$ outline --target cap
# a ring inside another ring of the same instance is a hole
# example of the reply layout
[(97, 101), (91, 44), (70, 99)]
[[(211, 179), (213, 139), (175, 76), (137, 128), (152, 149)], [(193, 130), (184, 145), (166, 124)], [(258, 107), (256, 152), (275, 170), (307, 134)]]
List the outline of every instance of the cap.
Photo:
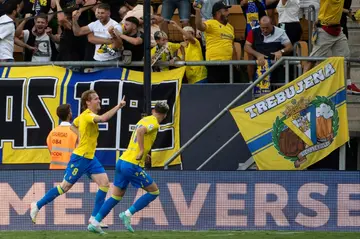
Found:
[(232, 7), (230, 6), (225, 5), (223, 1), (218, 1), (220, 2), (217, 2), (213, 5), (212, 12), (213, 17), (216, 13), (218, 11), (222, 9), (228, 9)]

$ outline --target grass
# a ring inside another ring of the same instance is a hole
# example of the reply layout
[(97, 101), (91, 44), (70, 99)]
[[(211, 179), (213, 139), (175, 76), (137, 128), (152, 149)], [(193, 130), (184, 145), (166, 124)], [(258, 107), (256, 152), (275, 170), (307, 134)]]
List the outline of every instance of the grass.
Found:
[(196, 239), (209, 238), (244, 239), (287, 239), (343, 239), (359, 239), (359, 233), (324, 232), (301, 232), (279, 231), (203, 231), (199, 232), (195, 231), (161, 231), (157, 232), (153, 231), (140, 231), (132, 233), (121, 231), (109, 231), (107, 235), (102, 236), (84, 231), (6, 231), (0, 231), (0, 239), (66, 239), (70, 238), (81, 239), (93, 239), (101, 237), (102, 238), (115, 239), (119, 238), (154, 239)]

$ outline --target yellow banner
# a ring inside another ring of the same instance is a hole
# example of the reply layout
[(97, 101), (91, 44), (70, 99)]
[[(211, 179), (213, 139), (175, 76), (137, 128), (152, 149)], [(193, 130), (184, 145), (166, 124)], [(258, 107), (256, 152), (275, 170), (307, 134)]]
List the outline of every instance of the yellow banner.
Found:
[[(126, 149), (134, 127), (141, 118), (144, 104), (143, 73), (120, 68), (116, 68), (90, 73), (77, 73), (57, 66), (45, 66), (41, 67), (8, 67), (0, 68), (0, 163), (7, 164), (50, 163), (50, 155), (46, 145), (46, 137), (51, 130), (60, 123), (55, 110), (61, 104), (70, 103), (74, 119), (80, 112), (80, 98), (83, 91), (90, 89), (96, 90), (101, 99), (102, 109), (100, 113), (107, 111), (116, 105), (125, 94), (128, 105), (108, 122), (99, 124), (99, 135), (96, 155), (102, 164), (108, 166), (114, 166), (119, 153)], [(164, 167), (164, 162), (180, 148), (180, 90), (185, 67), (165, 72), (152, 73), (152, 105), (159, 101), (166, 101), (169, 105), (171, 110), (166, 119), (162, 123), (152, 151), (152, 167)], [(180, 156), (171, 165), (181, 164)]]
[(346, 102), (346, 90), (344, 76), (344, 58), (337, 57), (328, 59), (290, 83), (273, 92), (246, 104), (232, 109), (231, 113), (253, 156), (260, 170), (284, 170), (305, 169), (328, 155), (334, 150), (349, 141), (349, 135)]

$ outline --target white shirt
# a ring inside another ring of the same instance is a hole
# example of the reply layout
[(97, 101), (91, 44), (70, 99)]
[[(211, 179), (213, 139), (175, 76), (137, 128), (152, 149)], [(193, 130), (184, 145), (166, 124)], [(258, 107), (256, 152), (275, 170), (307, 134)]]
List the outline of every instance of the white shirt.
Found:
[[(115, 20), (111, 19), (110, 19), (108, 23), (104, 25), (98, 20), (89, 24), (88, 26), (90, 30), (90, 31), (94, 33), (94, 36), (107, 39), (111, 39), (111, 35), (108, 32), (108, 28), (112, 26), (114, 27), (118, 24)], [(103, 45), (97, 44), (96, 45), (94, 56), (95, 61), (107, 61), (116, 59), (120, 57), (120, 52), (109, 52), (107, 51), (107, 47), (105, 45), (105, 49), (101, 49), (99, 48)]]
[(71, 126), (71, 123), (64, 121), (62, 121), (59, 126)]
[[(42, 34), (44, 35), (39, 36), (35, 35), (35, 43), (34, 47), (37, 47), (38, 51), (33, 54), (31, 62), (47, 62), (51, 61), (52, 51), (50, 43), (51, 40), (47, 33)], [(30, 32), (29, 30), (25, 30), (23, 31), (24, 35), (24, 42), (26, 42), (27, 43), (29, 38)]]
[(1, 25), (0, 26), (0, 60), (13, 59), (14, 45), (15, 30), (15, 26), (13, 21), (10, 17), (5, 14), (5, 15), (1, 16), (0, 19), (0, 23), (2, 23), (9, 22), (9, 23)]
[(279, 23), (284, 23), (299, 22), (300, 0), (287, 0), (286, 4), (284, 5), (283, 5), (281, 0), (280, 0), (277, 6), (277, 9), (279, 17)]

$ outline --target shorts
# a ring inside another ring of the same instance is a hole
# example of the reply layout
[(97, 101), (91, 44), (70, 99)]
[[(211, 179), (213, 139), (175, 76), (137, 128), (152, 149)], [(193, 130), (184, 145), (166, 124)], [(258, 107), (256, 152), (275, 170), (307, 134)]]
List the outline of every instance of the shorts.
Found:
[(322, 57), (335, 56), (350, 57), (350, 52), (347, 39), (345, 35), (341, 30), (341, 32), (339, 36), (333, 36), (329, 34), (321, 28), (318, 28), (318, 34), (317, 39), (314, 45), (313, 46), (312, 51), (310, 55), (310, 57)]
[(180, 21), (189, 21), (190, 17), (191, 8), (190, 5), (190, 1), (188, 0), (163, 0), (162, 7), (161, 15), (166, 21), (170, 21), (172, 18), (176, 9), (178, 9), (179, 13)]
[(153, 179), (139, 166), (119, 159), (116, 165), (114, 184), (117, 187), (121, 189), (126, 189), (129, 183), (130, 183), (136, 188), (144, 188), (152, 184), (153, 183)]
[(105, 173), (105, 171), (104, 167), (103, 167), (95, 156), (94, 157), (93, 159), (88, 159), (78, 155), (74, 154), (72, 154), (69, 162), (66, 169), (65, 170), (64, 180), (72, 184), (74, 184), (80, 179), (83, 174), (85, 174), (90, 178), (92, 174), (98, 174)]

